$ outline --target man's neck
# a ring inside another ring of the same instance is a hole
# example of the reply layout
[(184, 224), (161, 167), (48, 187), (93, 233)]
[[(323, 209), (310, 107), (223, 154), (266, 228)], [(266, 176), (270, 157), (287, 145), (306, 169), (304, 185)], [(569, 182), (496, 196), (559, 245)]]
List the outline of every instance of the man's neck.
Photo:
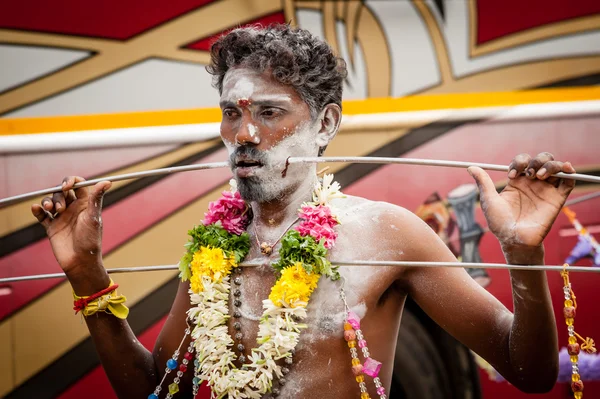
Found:
[(283, 195), (275, 201), (267, 202), (253, 202), (251, 204), (254, 217), (254, 222), (261, 226), (276, 227), (288, 222), (296, 217), (297, 212), (303, 203), (311, 200), (317, 178), (316, 175), (311, 175), (300, 184), (300, 186)]

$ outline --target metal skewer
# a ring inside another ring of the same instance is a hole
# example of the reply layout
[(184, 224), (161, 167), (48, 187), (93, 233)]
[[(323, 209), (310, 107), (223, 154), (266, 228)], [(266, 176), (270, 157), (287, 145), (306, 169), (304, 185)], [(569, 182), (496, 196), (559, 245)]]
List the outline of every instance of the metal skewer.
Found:
[[(145, 177), (156, 176), (188, 171), (221, 168), (226, 167), (230, 164), (227, 161), (219, 162), (187, 165), (174, 167), (155, 169), (118, 175), (103, 177), (84, 181), (75, 184), (74, 189), (78, 188), (92, 186), (102, 181), (109, 181), (113, 182), (118, 181), (135, 179)], [(24, 200), (36, 198), (43, 195), (57, 193), (62, 191), (61, 185), (49, 188), (40, 190), (2, 199), (0, 199), (0, 209), (9, 205), (20, 202)]]
[[(562, 271), (565, 266), (551, 265), (510, 265), (499, 263), (473, 263), (451, 262), (423, 262), (401, 261), (338, 261), (331, 264), (338, 266), (360, 267), (361, 266), (369, 266), (416, 267), (421, 267), (434, 268), (438, 267), (469, 268), (503, 269), (514, 270), (525, 270)], [(117, 268), (107, 269), (107, 273), (118, 273), (141, 272), (154, 271), (177, 270), (179, 265), (161, 265), (157, 266), (148, 266)], [(0, 278), (0, 284), (43, 279), (62, 278), (67, 276), (63, 273), (54, 273), (52, 274), (45, 274), (4, 278)], [(571, 272), (600, 273), (600, 268), (580, 266), (570, 266), (566, 269)], [(255, 267), (263, 265), (265, 263), (243, 262), (238, 266), (247, 267)]]
[[(488, 170), (508, 172), (508, 166), (502, 165), (483, 163), (457, 161), (437, 160), (409, 158), (365, 157), (292, 157), (288, 159), (288, 164), (301, 163), (350, 163), (379, 164), (383, 163), (388, 164), (405, 164), (427, 166), (436, 166), (460, 168), (467, 168), (473, 166)], [(551, 176), (595, 183), (600, 183), (600, 177), (576, 173), (570, 174), (560, 172)]]
[[(427, 166), (436, 166), (460, 168), (467, 168), (471, 166), (481, 167), (482, 169), (508, 172), (508, 166), (484, 163), (453, 161), (406, 158), (366, 157), (292, 157), (287, 160), (288, 164), (303, 163), (323, 163), (327, 162), (356, 163), (387, 164), (405, 164)], [(221, 168), (226, 167), (230, 164), (227, 161), (221, 162), (197, 164), (166, 168), (149, 170), (145, 171), (105, 177), (89, 180), (75, 184), (75, 188), (85, 187), (93, 185), (101, 181), (117, 181), (133, 179), (144, 177), (162, 175), (188, 171)], [(53, 187), (28, 193), (2, 199), (0, 199), (0, 209), (10, 205), (24, 200), (36, 198), (43, 195), (61, 192), (62, 190), (61, 186)], [(582, 174), (566, 174), (561, 172), (552, 176), (595, 183), (600, 183), (600, 177)]]
[(565, 206), (570, 206), (586, 201), (596, 198), (600, 197), (600, 191), (596, 192), (580, 196), (579, 197), (568, 200), (565, 202)]

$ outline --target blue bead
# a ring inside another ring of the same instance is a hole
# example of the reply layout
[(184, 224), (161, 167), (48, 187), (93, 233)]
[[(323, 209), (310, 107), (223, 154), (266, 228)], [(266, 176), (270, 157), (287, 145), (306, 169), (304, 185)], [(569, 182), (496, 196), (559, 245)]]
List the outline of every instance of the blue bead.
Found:
[(197, 377), (194, 377), (193, 380), (193, 385), (199, 385), (200, 381), (201, 380)]
[(194, 362), (195, 367), (199, 367), (199, 363), (198, 359), (195, 359)]
[(153, 393), (149, 395), (148, 398), (149, 399), (159, 399), (158, 396)]
[(169, 359), (167, 362), (167, 367), (171, 370), (173, 370), (177, 368), (177, 361), (173, 359)]

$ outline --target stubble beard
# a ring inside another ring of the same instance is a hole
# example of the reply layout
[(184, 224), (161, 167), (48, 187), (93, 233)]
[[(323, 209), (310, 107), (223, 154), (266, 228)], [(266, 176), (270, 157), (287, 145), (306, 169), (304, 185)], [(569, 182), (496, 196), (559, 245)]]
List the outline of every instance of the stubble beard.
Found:
[(230, 156), (230, 164), (233, 165), (237, 156), (242, 155), (261, 162), (263, 166), (257, 171), (257, 175), (245, 177), (236, 177), (237, 188), (242, 198), (249, 202), (267, 203), (283, 199), (287, 191), (285, 182), (278, 171), (279, 167), (267, 154), (252, 147), (245, 146), (236, 148)]
[[(275, 147), (265, 152), (250, 146), (237, 147), (230, 155), (230, 161), (232, 165), (237, 155), (243, 155), (261, 162), (263, 166), (258, 170), (256, 175), (247, 177), (236, 177), (239, 192), (243, 199), (250, 202), (269, 203), (282, 200), (298, 188), (309, 175), (310, 171), (314, 166), (307, 164), (297, 164), (286, 166), (287, 158), (291, 156), (310, 156), (311, 149), (302, 149), (306, 144), (307, 139), (312, 141), (309, 134), (303, 134), (310, 126), (303, 126), (292, 135), (287, 137)], [(287, 177), (283, 177), (282, 172), (287, 169)], [(316, 155), (318, 148), (314, 147), (315, 152), (312, 156)]]

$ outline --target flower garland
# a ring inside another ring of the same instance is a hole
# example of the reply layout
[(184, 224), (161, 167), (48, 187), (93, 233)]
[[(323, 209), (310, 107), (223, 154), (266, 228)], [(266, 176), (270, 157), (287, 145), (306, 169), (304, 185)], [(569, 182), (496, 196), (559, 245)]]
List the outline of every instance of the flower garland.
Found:
[[(212, 390), (212, 397), (249, 398), (259, 398), (272, 390), (274, 377), (283, 378), (282, 367), (276, 362), (281, 359), (290, 360), (299, 340), (300, 332), (308, 326), (300, 322), (306, 318), (309, 300), (322, 274), (334, 280), (339, 278), (338, 270), (327, 259), (328, 250), (334, 246), (337, 236), (334, 228), (339, 222), (328, 206), (330, 199), (342, 197), (339, 184), (333, 181), (333, 175), (325, 175), (322, 181), (315, 189), (312, 202), (303, 204), (299, 212), (300, 224), (294, 229), (287, 232), (281, 241), (280, 259), (272, 265), (280, 274), (263, 306), (257, 339), (258, 347), (253, 349), (246, 363), (239, 369), (232, 363), (238, 358), (231, 349), (234, 343), (228, 332), (227, 322), (229, 318), (230, 274), (247, 255), (250, 248), (249, 236), (245, 231), (250, 221), (248, 207), (237, 191), (233, 181), (231, 191), (226, 191), (220, 199), (210, 204), (202, 224), (189, 231), (190, 240), (186, 245), (187, 250), (179, 265), (181, 279), (190, 281), (190, 301), (193, 306), (187, 313), (194, 326), (191, 334), (196, 353), (194, 387), (195, 394), (199, 383), (207, 381)], [(154, 393), (158, 396), (160, 385)]]

